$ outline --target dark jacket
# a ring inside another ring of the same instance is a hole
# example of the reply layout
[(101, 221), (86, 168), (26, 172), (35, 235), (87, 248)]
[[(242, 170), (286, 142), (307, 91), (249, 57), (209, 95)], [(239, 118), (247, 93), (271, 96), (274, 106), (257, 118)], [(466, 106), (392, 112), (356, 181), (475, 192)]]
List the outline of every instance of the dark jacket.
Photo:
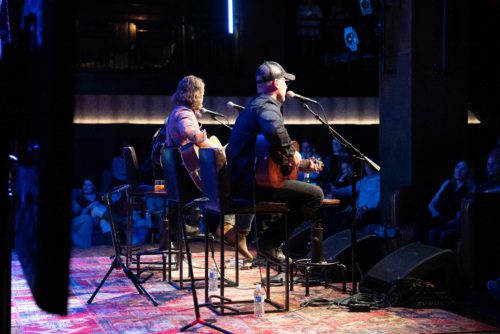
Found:
[(270, 143), (273, 149), (277, 150), (283, 154), (283, 159), (282, 164), (288, 164), (288, 159), (292, 159), (295, 152), (291, 139), (284, 125), (283, 117), (281, 109), (283, 105), (273, 98), (265, 94), (260, 94), (252, 99), (247, 105), (244, 110), (238, 117), (232, 131), (226, 153), (231, 182), (231, 187), (233, 196), (251, 197), (255, 181), (254, 172), (255, 146), (257, 135), (261, 132)]

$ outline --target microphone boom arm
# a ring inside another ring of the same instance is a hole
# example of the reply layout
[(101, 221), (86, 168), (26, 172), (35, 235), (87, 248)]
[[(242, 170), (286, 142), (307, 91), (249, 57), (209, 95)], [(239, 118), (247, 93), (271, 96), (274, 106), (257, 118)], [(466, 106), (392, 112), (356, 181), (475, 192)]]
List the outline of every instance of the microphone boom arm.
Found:
[(371, 167), (377, 171), (380, 171), (381, 167), (363, 154), (355, 147), (348, 141), (343, 137), (324, 120), (317, 114), (312, 110), (309, 107), (306, 102), (302, 102), (304, 109), (310, 112), (314, 117), (328, 128), (333, 137), (337, 139), (354, 155), (359, 159), (368, 163)]
[[(357, 249), (356, 251), (357, 236), (356, 219), (357, 201), (358, 197), (356, 189), (356, 173), (354, 173), (353, 181), (351, 185), (352, 193), (351, 205), (352, 209), (351, 234), (351, 273), (352, 291), (352, 295), (357, 294), (357, 281), (355, 268), (357, 264)], [(320, 116), (313, 112), (305, 102), (303, 102), (303, 107), (312, 114), (318, 120), (328, 128), (332, 136), (338, 140), (348, 149), (351, 154), (353, 159), (357, 159), (361, 160), (361, 163), (367, 163), (378, 172), (380, 171), (380, 167), (364, 155), (356, 148), (336, 131), (324, 120)]]

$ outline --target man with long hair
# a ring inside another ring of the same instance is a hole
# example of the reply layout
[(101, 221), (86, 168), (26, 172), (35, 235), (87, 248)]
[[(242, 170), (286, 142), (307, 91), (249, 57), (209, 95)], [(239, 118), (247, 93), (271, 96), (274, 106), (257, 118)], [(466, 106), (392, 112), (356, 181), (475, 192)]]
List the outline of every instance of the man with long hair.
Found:
[[(180, 80), (175, 93), (172, 98), (175, 105), (166, 122), (166, 132), (165, 145), (168, 147), (179, 147), (191, 143), (200, 147), (223, 147), (219, 142), (209, 138), (205, 130), (201, 128), (197, 118), (201, 117), (205, 87), (204, 81), (200, 78), (192, 75), (189, 75)], [(232, 244), (238, 241), (239, 251), (246, 259), (252, 260), (253, 256), (248, 250), (246, 240), (246, 236), (250, 228), (250, 222), (252, 217), (245, 217), (250, 221), (245, 221), (241, 222), (242, 230), (238, 236), (234, 235), (235, 215), (229, 215), (224, 217), (224, 235), (227, 241)], [(193, 186), (193, 198), (199, 197), (199, 194)], [(187, 225), (188, 229), (193, 229)]]

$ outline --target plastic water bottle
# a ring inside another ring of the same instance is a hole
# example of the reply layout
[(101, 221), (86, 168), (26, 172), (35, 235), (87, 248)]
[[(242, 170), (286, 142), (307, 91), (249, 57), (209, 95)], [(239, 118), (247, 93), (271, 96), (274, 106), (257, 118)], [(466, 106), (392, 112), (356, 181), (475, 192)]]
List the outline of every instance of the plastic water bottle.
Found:
[(304, 173), (304, 177), (303, 181), (306, 183), (310, 183), (310, 173)]
[(218, 272), (215, 263), (213, 263), (211, 268), (209, 272), (209, 285), (208, 287), (209, 291), (217, 291), (218, 289)]
[(264, 299), (263, 292), (261, 286), (261, 284), (256, 284), (256, 287), (254, 293), (254, 315), (259, 318), (265, 317), (264, 316)]

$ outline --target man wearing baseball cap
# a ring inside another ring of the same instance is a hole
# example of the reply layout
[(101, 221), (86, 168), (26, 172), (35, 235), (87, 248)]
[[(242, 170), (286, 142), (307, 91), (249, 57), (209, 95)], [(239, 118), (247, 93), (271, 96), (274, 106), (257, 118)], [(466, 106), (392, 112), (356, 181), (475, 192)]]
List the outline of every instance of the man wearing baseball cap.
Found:
[[(288, 215), (288, 235), (305, 220), (313, 216), (322, 203), (323, 193), (320, 187), (310, 184), (294, 180), (285, 180), (279, 188), (264, 188), (256, 184), (254, 170), (256, 139), (259, 134), (263, 134), (271, 146), (271, 150), (278, 152), (280, 157), (279, 165), (291, 168), (297, 168), (301, 160), (300, 153), (295, 150), (290, 137), (284, 125), (283, 112), (283, 106), (289, 81), (295, 80), (295, 75), (286, 72), (280, 64), (274, 61), (265, 61), (257, 69), (256, 74), (257, 94), (246, 106), (244, 111), (240, 113), (233, 128), (226, 152), (230, 174), (232, 198), (240, 198), (255, 199), (259, 201), (270, 201), (286, 203), (290, 211)], [(270, 224), (259, 239), (259, 253), (284, 263), (285, 257), (280, 246), (285, 240), (284, 217), (282, 218)], [(304, 171), (319, 171), (319, 166), (311, 162)]]
[(295, 75), (286, 72), (282, 66), (278, 63), (273, 61), (266, 61), (258, 67), (256, 74), (256, 82), (259, 84), (263, 83), (270, 82), (275, 79), (283, 79), (286, 81), (291, 81), (295, 80)]

